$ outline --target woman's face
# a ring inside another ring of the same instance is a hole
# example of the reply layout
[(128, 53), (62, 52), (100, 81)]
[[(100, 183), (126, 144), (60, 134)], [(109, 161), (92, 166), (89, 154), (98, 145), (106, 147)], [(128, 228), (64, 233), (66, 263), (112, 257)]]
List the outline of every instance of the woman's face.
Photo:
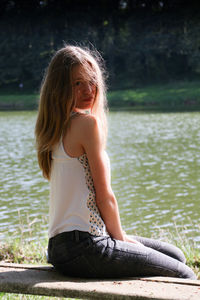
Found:
[[(86, 74), (83, 67), (78, 65), (77, 65), (73, 67), (72, 72), (72, 78), (73, 92), (75, 99), (75, 109), (80, 109), (84, 110), (92, 108), (95, 100), (96, 94), (96, 86), (92, 82), (88, 80), (88, 75), (86, 75)], [(84, 75), (85, 72), (85, 76)]]

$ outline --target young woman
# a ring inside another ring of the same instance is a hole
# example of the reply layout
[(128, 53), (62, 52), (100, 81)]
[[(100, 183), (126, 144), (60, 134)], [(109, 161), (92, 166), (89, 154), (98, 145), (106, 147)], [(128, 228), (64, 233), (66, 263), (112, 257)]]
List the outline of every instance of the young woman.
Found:
[(104, 77), (101, 58), (98, 54), (82, 48), (73, 46), (66, 46), (55, 53), (50, 63), (42, 84), (38, 115), (35, 130), (39, 165), (43, 172), (44, 177), (50, 181), (50, 204), (49, 227), (49, 239), (48, 252), (49, 260), (57, 270), (67, 275), (82, 277), (101, 278), (140, 276), (168, 276), (195, 279), (193, 271), (185, 265), (185, 258), (181, 250), (170, 244), (147, 238), (129, 236), (122, 230), (117, 202), (111, 187), (109, 159), (105, 151), (107, 130), (106, 119), (106, 99)]

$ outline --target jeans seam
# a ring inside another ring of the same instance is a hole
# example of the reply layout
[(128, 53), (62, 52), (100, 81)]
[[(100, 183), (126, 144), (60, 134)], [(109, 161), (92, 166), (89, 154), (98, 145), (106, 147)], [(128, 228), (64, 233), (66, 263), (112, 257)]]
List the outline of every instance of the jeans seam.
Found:
[(115, 249), (111, 248), (113, 247), (107, 246), (107, 248), (112, 249), (114, 251), (122, 252), (127, 254), (128, 253), (136, 255), (144, 256), (147, 257), (147, 254), (137, 253), (131, 252), (133, 251), (128, 250), (128, 252), (122, 249), (118, 249), (114, 248)]

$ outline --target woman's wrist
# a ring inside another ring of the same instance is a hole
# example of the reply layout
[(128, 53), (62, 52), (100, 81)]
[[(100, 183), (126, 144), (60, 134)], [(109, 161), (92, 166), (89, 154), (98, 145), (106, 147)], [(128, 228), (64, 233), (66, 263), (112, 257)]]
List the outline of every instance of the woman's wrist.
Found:
[(117, 232), (112, 232), (112, 233), (108, 231), (109, 235), (114, 239), (122, 241), (125, 241), (126, 239), (125, 235), (123, 230), (121, 230)]

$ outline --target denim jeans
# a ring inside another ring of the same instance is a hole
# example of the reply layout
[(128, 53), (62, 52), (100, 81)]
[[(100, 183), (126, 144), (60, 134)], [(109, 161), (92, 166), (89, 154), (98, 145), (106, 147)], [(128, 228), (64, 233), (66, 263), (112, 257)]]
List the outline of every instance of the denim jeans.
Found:
[(94, 236), (89, 233), (75, 230), (76, 231), (64, 232), (59, 234), (54, 237), (49, 239), (48, 252), (49, 261), (57, 270), (66, 275), (75, 277), (94, 278), (118, 278), (144, 276), (166, 276), (192, 279), (196, 279), (195, 275), (189, 267), (185, 265), (185, 258), (181, 250), (170, 244), (156, 240), (147, 238), (131, 236), (142, 243), (142, 245), (116, 240), (108, 236)]

